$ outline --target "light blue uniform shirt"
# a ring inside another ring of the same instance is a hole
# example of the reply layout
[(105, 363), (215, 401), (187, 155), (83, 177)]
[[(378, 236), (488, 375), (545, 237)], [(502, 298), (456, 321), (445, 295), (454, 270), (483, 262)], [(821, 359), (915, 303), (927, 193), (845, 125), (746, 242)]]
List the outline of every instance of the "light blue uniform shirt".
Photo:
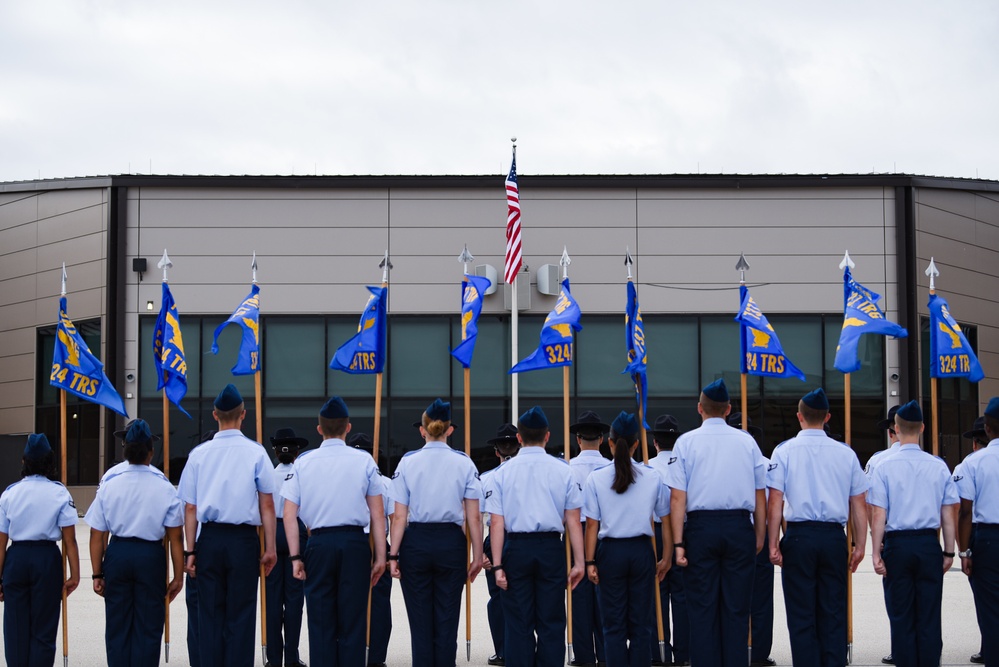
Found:
[(395, 503), (408, 506), (408, 523), (454, 523), (460, 526), (464, 523), (464, 500), (482, 500), (482, 488), (477, 470), (468, 456), (439, 441), (429, 441), (420, 449), (410, 452), (403, 456), (393, 476), (389, 495)]
[[(586, 481), (590, 474), (597, 469), (607, 465), (609, 461), (601, 455), (599, 451), (591, 450), (580, 451), (580, 453), (569, 461), (570, 470), (573, 476), (580, 488), (585, 489)], [(581, 519), (585, 522), (585, 516)]]
[(0, 532), (7, 534), (12, 542), (38, 540), (58, 541), (62, 536), (62, 528), (76, 525), (78, 517), (74, 502), (66, 487), (41, 475), (32, 475), (12, 484), (0, 496)]
[(659, 472), (650, 466), (632, 462), (635, 480), (622, 495), (612, 489), (615, 476), (615, 467), (612, 463), (596, 470), (588, 477), (584, 489), (584, 515), (601, 523), (598, 538), (627, 538), (639, 536), (652, 536), (652, 516), (659, 518), (670, 514), (670, 493)]
[(325, 439), (319, 448), (300, 454), (293, 465), (294, 470), (291, 478), (286, 480), (280, 490), (281, 495), (299, 507), (299, 516), (310, 529), (343, 526), (367, 526), (370, 520), (370, 513), (366, 497), (380, 495), (382, 491), (380, 475), (371, 456), (362, 450), (348, 447), (342, 439)]
[(844, 526), (849, 516), (849, 498), (867, 492), (868, 483), (854, 451), (842, 443), (828, 437), (822, 429), (804, 429), (796, 436), (775, 449), (769, 463), (766, 479), (768, 487), (783, 493), (785, 499), (783, 516), (787, 522), (806, 521), (834, 522)]
[(283, 519), (285, 497), (281, 493), (284, 482), (290, 479), (293, 473), (293, 463), (278, 463), (274, 469), (274, 476), (275, 490), (273, 494), (273, 498), (275, 507), (276, 519), (280, 520)]
[[(394, 503), (391, 499), (389, 494), (390, 486), (390, 481), (379, 473), (377, 481), (381, 488), (381, 493), (383, 501), (384, 513), (386, 518), (385, 529), (386, 537), (390, 532), (390, 527), (389, 518), (394, 512)], [(366, 534), (370, 533), (370, 519), (364, 530)]]
[(960, 480), (955, 470), (954, 480), (957, 484), (960, 498), (971, 500), (973, 504), (973, 523), (999, 524), (999, 438), (990, 442), (988, 446), (979, 450), (975, 455), (967, 457), (962, 464)]
[[(127, 460), (114, 465), (106, 471), (99, 482), (99, 486), (101, 485), (111, 477), (125, 471), (131, 465)], [(149, 464), (148, 469), (156, 473), (165, 480), (167, 479), (164, 473), (159, 469)]]
[(562, 532), (565, 511), (582, 508), (582, 492), (566, 461), (550, 455), (541, 446), (524, 446), (517, 456), (496, 470), (491, 481), (492, 493), (486, 501), (486, 510), (492, 514), (504, 516), (504, 529), (509, 532)]
[(98, 490), (95, 498), (84, 518), (93, 529), (110, 533), (115, 536), (157, 541), (163, 538), (167, 527), (178, 527), (184, 524), (183, 505), (174, 488), (159, 471), (146, 465), (129, 465), (121, 471), (106, 478)]
[(941, 524), (941, 507), (959, 502), (958, 492), (946, 463), (941, 459), (921, 449), (917, 443), (903, 444), (896, 453), (887, 458), (875, 469), (868, 499), (869, 504), (887, 509), (886, 531), (900, 530), (939, 529)]
[(752, 512), (756, 505), (756, 491), (765, 489), (766, 463), (754, 439), (748, 433), (731, 427), (722, 418), (708, 418), (698, 428), (683, 434), (678, 438), (668, 462), (667, 483), (670, 487), (687, 493), (686, 511), (715, 510), (746, 510)]
[[(659, 451), (649, 462), (649, 465), (657, 471), (665, 485), (668, 475), (668, 464), (669, 460), (672, 456), (672, 449)], [(653, 516), (655, 523), (661, 523), (660, 516)], [(669, 488), (667, 484), (665, 491), (669, 498)]]
[(212, 439), (193, 449), (184, 468), (178, 489), (180, 500), (197, 507), (197, 519), (199, 523), (215, 522), (219, 523), (261, 525), (258, 493), (274, 494), (275, 490), (272, 464), (262, 445), (247, 438), (237, 429), (226, 429), (217, 433)]
[[(865, 473), (868, 479), (869, 485), (873, 478), (874, 472), (880, 464), (884, 461), (886, 457), (896, 454), (901, 444), (897, 441), (890, 445), (888, 449), (879, 451), (872, 455), (865, 468)], [(870, 486), (867, 496), (867, 502), (870, 503)]]

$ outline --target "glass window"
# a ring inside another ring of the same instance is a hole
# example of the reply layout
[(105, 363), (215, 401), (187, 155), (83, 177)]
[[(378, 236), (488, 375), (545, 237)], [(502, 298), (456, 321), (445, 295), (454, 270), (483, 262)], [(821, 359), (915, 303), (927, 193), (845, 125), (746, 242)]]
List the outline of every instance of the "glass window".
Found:
[(598, 319), (594, 317), (584, 325), (584, 329), (576, 334), (577, 359), (580, 360), (576, 374), (577, 396), (583, 397), (606, 396), (634, 396), (635, 387), (629, 374), (620, 374), (627, 364), (627, 353), (624, 320), (623, 316), (619, 318), (602, 317)]
[(240, 325), (230, 324), (220, 332), (218, 339), (219, 354), (211, 354), (214, 329), (229, 317), (204, 317), (201, 333), (202, 365), (202, 383), (204, 397), (213, 400), (227, 384), (233, 384), (244, 399), (247, 409), (250, 410), (254, 401), (255, 375), (233, 375), (231, 370), (237, 363), (242, 334)]
[(263, 338), (264, 353), (263, 376), (266, 387), (265, 392), (266, 397), (322, 397), (325, 392), (325, 340), (326, 328), (323, 319), (318, 318), (265, 318), (262, 325), (266, 334)]
[[(563, 396), (563, 387), (564, 367), (557, 367), (519, 373), (519, 394), (521, 399), (538, 397)], [(519, 362), (531, 355), (538, 349), (540, 342), (540, 334), (546, 316), (537, 315), (519, 316), (518, 354), (520, 358), (513, 363)], [(570, 371), (569, 384), (571, 393), (574, 381), (574, 372), (573, 367), (569, 367)], [(589, 322), (584, 316), (583, 323), (584, 328)], [(520, 405), (524, 406), (525, 402), (521, 400)], [(578, 355), (573, 351), (574, 358)]]
[[(373, 403), (376, 386), (376, 374), (352, 374), (329, 368), (329, 363), (338, 348), (351, 339), (358, 332), (358, 317), (336, 317), (328, 319), (327, 328), (327, 348), (325, 357), (327, 384), (326, 394), (346, 397), (369, 398)], [(385, 373), (390, 369), (384, 368)], [(383, 388), (383, 396), (386, 393)]]
[[(470, 370), (471, 394), (474, 398), (485, 396), (506, 396), (510, 394), (510, 377), (508, 372), (512, 364), (510, 360), (509, 320), (498, 316), (482, 314), (478, 321), (478, 334)], [(452, 382), (456, 395), (464, 395), (463, 366), (451, 356)], [(451, 338), (451, 349), (461, 341), (460, 321), (459, 317), (452, 317)]]
[[(732, 317), (704, 317), (701, 321), (701, 376), (700, 383), (693, 391), (698, 395), (700, 388), (720, 378), (724, 379), (734, 406), (741, 399), (740, 328)], [(760, 392), (760, 377), (749, 375), (747, 379), (747, 395), (751, 398), (758, 397)], [(738, 411), (738, 407), (733, 407), (733, 412)]]
[(390, 391), (393, 396), (405, 397), (416, 396), (439, 396), (446, 397), (450, 395), (450, 323), (447, 317), (402, 317), (392, 319), (389, 334), (389, 352), (388, 363), (391, 369)]
[(764, 378), (766, 395), (771, 398), (784, 397), (792, 398), (796, 401), (805, 393), (816, 387), (822, 386), (823, 376), (823, 356), (820, 342), (822, 335), (822, 323), (819, 317), (784, 316), (767, 317), (779, 338), (786, 357), (807, 376), (804, 382), (795, 377), (783, 378)]
[(696, 396), (700, 388), (698, 364), (699, 357), (698, 334), (698, 324), (695, 318), (654, 317), (647, 315), (643, 315), (648, 355), (648, 380), (650, 397), (673, 397)]

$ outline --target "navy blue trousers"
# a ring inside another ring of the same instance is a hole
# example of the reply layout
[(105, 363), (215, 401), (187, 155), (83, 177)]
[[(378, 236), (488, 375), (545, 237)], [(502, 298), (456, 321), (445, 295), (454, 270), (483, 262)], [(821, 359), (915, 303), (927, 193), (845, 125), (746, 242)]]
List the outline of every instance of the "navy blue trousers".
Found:
[(462, 529), (454, 523), (410, 523), (399, 550), (402, 589), (406, 605), (411, 635), (412, 667), (453, 667), (456, 663), (458, 630), (462, 590), (467, 574), (466, 538)]
[(227, 667), (237, 665), (253, 665), (255, 658), (255, 626), (257, 606), (257, 587), (259, 580), (259, 540), (256, 526), (213, 523), (204, 523), (197, 544), (196, 573), (198, 594), (199, 652), (202, 667)]
[(973, 537), (972, 569), (974, 580), (973, 588), (977, 611), (982, 627), (991, 630), (983, 633), (982, 652), (987, 665), (999, 664), (999, 634), (995, 630), (999, 625), (999, 524), (975, 524)]
[(816, 522), (788, 522), (786, 535), (780, 540), (783, 558), (782, 579), (793, 664), (829, 667), (841, 667), (846, 663), (847, 639), (846, 615), (847, 611), (847, 575), (848, 557), (845, 532), (838, 523)]
[(387, 659), (387, 651), (392, 629), (391, 597), (392, 585), (392, 578), (387, 569), (372, 590), (370, 639), (368, 657), (368, 663), (385, 663)]
[(105, 595), (106, 623), (105, 640), (108, 667), (127, 667), (158, 666), (160, 661), (160, 643), (164, 626), (167, 564), (164, 546), (161, 542), (117, 537), (112, 536), (103, 561), (103, 572), (105, 576)]
[(4, 638), (6, 664), (15, 667), (51, 667), (55, 662), (56, 638), (60, 615), (61, 595), (63, 585), (62, 556), (55, 542), (49, 541), (16, 541), (8, 548), (2, 575), (4, 598)]
[(566, 581), (565, 554), (560, 533), (508, 533), (504, 542), (503, 563), (509, 587), (503, 597), (506, 626), (505, 644), (507, 664), (513, 667), (547, 667), (565, 664), (565, 633), (566, 629), (565, 594)]
[(770, 656), (773, 641), (774, 605), (774, 566), (769, 559), (769, 548), (764, 548), (756, 557), (755, 572), (751, 605), (751, 662), (764, 661)]
[(690, 657), (693, 667), (745, 667), (747, 660), (747, 641), (755, 560), (755, 534), (747, 511), (694, 511), (688, 513), (684, 537), (688, 562), (684, 574), (691, 631)]
[(887, 571), (886, 579), (891, 600), (891, 624), (893, 656), (898, 667), (935, 667), (939, 665), (942, 651), (941, 620), (942, 591), (943, 587), (942, 551), (935, 529), (908, 531), (893, 531), (886, 533), (882, 557)]
[(199, 617), (198, 612), (197, 578), (192, 578), (188, 573), (185, 577), (185, 600), (188, 614), (187, 629), (187, 643), (190, 667), (200, 667)]
[[(573, 654), (575, 662), (586, 663), (605, 662), (604, 637), (598, 594), (598, 588), (585, 575), (583, 579), (572, 592), (571, 598), (572, 606)], [(582, 522), (582, 529), (585, 536), (585, 522)], [(567, 537), (563, 536), (563, 547)]]
[[(494, 656), (505, 657), (504, 644), (505, 624), (502, 606), (502, 598), (504, 591), (496, 584), (494, 572), (490, 569), (485, 571), (487, 589), (490, 597), (487, 603), (487, 618), (494, 649)], [(487, 557), (492, 558), (490, 537), (486, 536), (483, 548)]]
[[(303, 615), (304, 599), (304, 583), (293, 577), (293, 562), (289, 560), (289, 549), (283, 522), (280, 518), (277, 522), (276, 539), (277, 562), (271, 572), (266, 578), (267, 660), (273, 667), (281, 667), (283, 658), (285, 664), (294, 665), (299, 659), (299, 647)], [(299, 554), (304, 554), (307, 540), (306, 527), (299, 520), (300, 540)]]
[[(686, 662), (690, 660), (690, 627), (684, 583), (684, 568), (677, 567), (674, 554), (672, 558), (672, 565), (665, 578), (660, 584), (660, 596), (661, 612), (663, 620), (664, 640), (666, 644), (666, 663), (670, 662), (670, 650), (673, 662)], [(671, 544), (664, 549), (660, 523), (655, 523), (656, 554), (662, 559), (664, 553), (675, 552)], [(658, 629), (654, 624), (651, 640), (651, 654), (654, 660), (659, 658)], [(670, 627), (670, 610), (672, 610), (672, 633)], [(655, 624), (655, 614), (652, 620)]]
[(360, 526), (314, 529), (309, 537), (304, 559), (306, 572), (305, 593), (308, 610), (308, 626), (311, 663), (314, 667), (352, 667), (364, 665), (367, 609), (367, 600), (371, 570), (371, 553), (369, 539)]
[(630, 538), (602, 538), (597, 549), (598, 570), (600, 579), (598, 590), (603, 619), (605, 650), (608, 667), (647, 667), (652, 660), (651, 638), (659, 634), (653, 628), (655, 622), (654, 605), (655, 565), (652, 544), (649, 537), (643, 535)]

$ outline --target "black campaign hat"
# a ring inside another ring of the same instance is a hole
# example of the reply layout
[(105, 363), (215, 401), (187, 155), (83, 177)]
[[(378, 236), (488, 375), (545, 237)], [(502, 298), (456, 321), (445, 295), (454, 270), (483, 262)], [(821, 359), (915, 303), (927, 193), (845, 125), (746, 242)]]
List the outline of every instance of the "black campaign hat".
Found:
[[(125, 440), (126, 436), (129, 431), (137, 421), (142, 421), (137, 419), (133, 419), (128, 422), (123, 430), (116, 431), (112, 432), (115, 437), (120, 439)], [(157, 436), (150, 433), (151, 440), (155, 442), (161, 439)]]
[(987, 439), (987, 435), (984, 430), (985, 418), (986, 417), (982, 416), (976, 419), (971, 430), (962, 434), (964, 438), (973, 439), (980, 439), (982, 440)]
[(519, 432), (514, 424), (506, 423), (497, 428), (497, 437), (491, 439), (487, 441), (487, 444), (495, 446), (504, 445), (513, 445), (518, 444), (517, 433)]
[[(730, 414), (726, 419), (727, 424), (737, 429), (742, 429), (742, 412), (736, 412)], [(747, 417), (747, 432), (756, 439), (763, 439), (763, 432), (761, 428), (752, 424), (751, 418)]]
[(611, 425), (602, 422), (598, 414), (593, 411), (584, 411), (577, 417), (577, 422), (569, 426), (570, 433), (577, 434), (581, 431), (585, 433), (597, 431), (602, 434), (610, 433)]
[(346, 444), (351, 447), (363, 450), (370, 453), (373, 452), (373, 441), (370, 435), (360, 432), (356, 433), (351, 433), (346, 440)]
[(894, 418), (900, 407), (898, 404), (890, 408), (887, 414), (887, 418), (879, 421), (876, 427), (880, 430), (886, 430), (890, 429), (894, 430)]
[(280, 449), (287, 449), (293, 446), (299, 449), (307, 447), (309, 443), (307, 439), (296, 435), (295, 431), (291, 428), (279, 428), (269, 440), (276, 451)]
[(654, 427), (650, 431), (654, 439), (662, 440), (674, 439), (680, 435), (679, 422), (674, 416), (667, 414), (658, 416), (654, 423)]

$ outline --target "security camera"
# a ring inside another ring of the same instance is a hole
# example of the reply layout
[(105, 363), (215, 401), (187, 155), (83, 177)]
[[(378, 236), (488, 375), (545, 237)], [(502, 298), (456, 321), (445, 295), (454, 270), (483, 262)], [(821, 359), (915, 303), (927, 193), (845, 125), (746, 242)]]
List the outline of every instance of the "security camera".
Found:
[(131, 383), (135, 381), (135, 377), (134, 373), (127, 373), (125, 377), (126, 381)]
[(898, 382), (900, 378), (899, 374), (892, 372), (890, 376), (890, 380), (893, 382)]

